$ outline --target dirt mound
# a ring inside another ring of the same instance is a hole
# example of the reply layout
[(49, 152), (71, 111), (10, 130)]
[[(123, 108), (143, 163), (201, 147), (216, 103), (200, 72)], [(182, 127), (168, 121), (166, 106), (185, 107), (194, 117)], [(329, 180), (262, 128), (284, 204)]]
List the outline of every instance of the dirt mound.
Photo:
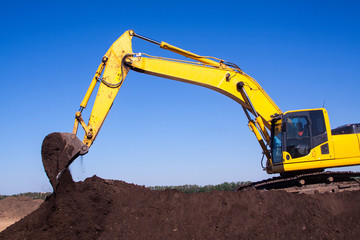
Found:
[(0, 233), (0, 239), (300, 239), (360, 239), (360, 208), (358, 202), (360, 198), (360, 192), (345, 192), (334, 194), (301, 195), (274, 191), (221, 192), (186, 194), (175, 190), (156, 191), (120, 181), (104, 180), (95, 176), (87, 179), (83, 182), (71, 183), (71, 175), (67, 172), (66, 183), (59, 186), (57, 193), (48, 197), (38, 209), (20, 221)]
[(37, 199), (35, 200), (29, 197), (25, 196), (20, 196), (16, 197), (8, 197), (4, 199), (0, 200), (0, 218), (3, 219), (14, 219), (21, 218), (27, 215), (38, 208), (43, 201), (44, 200)]
[(4, 199), (0, 200), (0, 231), (4, 230), (5, 228), (19, 220), (23, 217), (24, 217), (38, 208), (43, 201), (39, 199), (35, 200), (29, 197), (25, 196), (20, 196), (16, 197), (8, 197)]

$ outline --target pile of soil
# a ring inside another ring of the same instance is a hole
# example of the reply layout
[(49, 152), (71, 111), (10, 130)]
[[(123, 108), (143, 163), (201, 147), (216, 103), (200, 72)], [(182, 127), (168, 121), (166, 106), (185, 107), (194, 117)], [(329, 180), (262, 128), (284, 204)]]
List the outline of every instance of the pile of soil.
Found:
[(37, 209), (43, 201), (44, 200), (38, 199), (33, 199), (27, 196), (20, 196), (16, 197), (8, 197), (1, 200), (0, 201), (0, 219), (18, 219), (23, 217), (27, 215)]
[(0, 231), (4, 230), (5, 228), (19, 220), (23, 217), (24, 217), (38, 208), (43, 201), (44, 200), (37, 199), (35, 200), (29, 197), (25, 196), (19, 196), (17, 197), (8, 197), (4, 199), (0, 200)]
[(82, 182), (73, 183), (70, 172), (66, 172), (55, 194), (50, 195), (37, 210), (0, 233), (0, 239), (177, 239), (360, 239), (360, 192), (323, 193), (323, 194), (306, 195), (274, 191), (215, 192), (187, 194), (174, 190), (156, 191), (140, 186), (126, 183), (122, 181), (106, 180), (94, 176)]
[[(113, 180), (105, 180), (95, 176), (87, 179), (83, 182), (74, 183), (68, 170), (63, 174), (54, 194), (50, 195), (39, 208), (15, 224), (0, 233), (0, 239), (144, 239), (300, 239), (360, 239), (360, 207), (358, 203), (360, 199), (360, 191), (306, 195), (276, 191), (257, 191), (219, 192), (186, 194), (175, 190), (155, 191), (144, 187)], [(43, 160), (51, 162), (45, 166), (51, 168), (46, 170), (51, 173), (60, 169), (57, 164), (68, 160), (62, 156), (64, 143), (53, 137), (48, 139), (42, 150)]]

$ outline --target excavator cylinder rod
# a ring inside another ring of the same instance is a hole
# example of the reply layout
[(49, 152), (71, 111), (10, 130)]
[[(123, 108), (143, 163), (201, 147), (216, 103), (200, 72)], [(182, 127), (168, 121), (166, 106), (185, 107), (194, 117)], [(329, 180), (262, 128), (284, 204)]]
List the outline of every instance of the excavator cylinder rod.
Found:
[(204, 64), (216, 67), (225, 67), (226, 66), (220, 63), (201, 56), (193, 53), (189, 51), (176, 47), (165, 42), (159, 42), (155, 40), (149, 38), (135, 33), (135, 32), (131, 30), (130, 33), (133, 36), (158, 45), (163, 49), (171, 51), (183, 56), (187, 57), (200, 62), (204, 63)]
[(132, 31), (131, 34), (132, 32), (133, 36), (149, 42), (153, 43), (157, 45), (161, 45), (161, 42), (159, 42), (155, 40), (149, 38), (135, 33), (135, 32)]

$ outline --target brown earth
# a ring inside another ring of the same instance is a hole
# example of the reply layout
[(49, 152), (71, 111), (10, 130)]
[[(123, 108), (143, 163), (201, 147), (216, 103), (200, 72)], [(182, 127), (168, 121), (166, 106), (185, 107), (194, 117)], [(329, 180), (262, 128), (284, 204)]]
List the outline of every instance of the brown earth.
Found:
[(37, 210), (0, 233), (0, 239), (360, 239), (360, 192), (347, 192), (306, 195), (274, 191), (219, 192), (187, 194), (174, 190), (157, 191), (119, 181), (101, 179), (95, 176), (82, 182), (73, 183), (68, 171), (61, 182), (56, 194), (49, 196)]
[(24, 217), (38, 208), (43, 201), (39, 199), (35, 200), (29, 197), (25, 196), (20, 196), (18, 197), (8, 197), (4, 199), (0, 200), (0, 231), (4, 230), (5, 228), (19, 220)]
[[(220, 192), (185, 194), (175, 190), (155, 191), (144, 187), (113, 180), (105, 180), (94, 176), (82, 182), (73, 183), (70, 172), (66, 171), (62, 177), (56, 189), (56, 193), (49, 196), (38, 209), (0, 233), (0, 239), (132, 239), (249, 239), (360, 239), (360, 191), (306, 195), (276, 191), (256, 191)], [(58, 156), (58, 149), (55, 143), (53, 149), (42, 149), (50, 157)]]

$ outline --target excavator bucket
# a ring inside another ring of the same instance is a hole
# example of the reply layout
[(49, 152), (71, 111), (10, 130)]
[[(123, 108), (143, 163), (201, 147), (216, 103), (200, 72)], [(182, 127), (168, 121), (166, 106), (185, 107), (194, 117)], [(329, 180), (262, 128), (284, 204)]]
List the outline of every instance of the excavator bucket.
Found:
[(42, 150), (41, 150), (43, 165), (46, 173), (55, 192), (60, 179), (69, 166), (79, 155), (85, 155), (88, 151), (88, 147), (75, 136), (77, 135), (70, 133), (62, 133), (56, 132), (50, 134), (46, 136), (42, 144)]

